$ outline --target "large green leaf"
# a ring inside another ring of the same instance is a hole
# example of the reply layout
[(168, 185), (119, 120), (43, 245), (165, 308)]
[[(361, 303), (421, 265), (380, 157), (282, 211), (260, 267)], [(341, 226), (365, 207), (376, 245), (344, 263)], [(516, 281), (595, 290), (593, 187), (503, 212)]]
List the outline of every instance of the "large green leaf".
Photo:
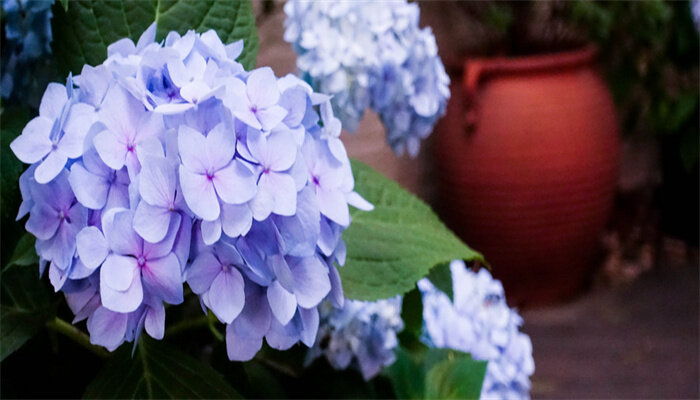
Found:
[(227, 384), (221, 375), (209, 366), (163, 343), (149, 339), (143, 334), (132, 357), (132, 346), (122, 346), (113, 356), (98, 375), (88, 386), (84, 394), (84, 398), (123, 398), (127, 399), (148, 398), (242, 398), (237, 392)]
[(427, 372), (425, 379), (425, 399), (479, 399), (482, 386), (485, 375), (487, 363), (473, 360), (469, 355), (463, 355), (458, 357), (451, 357), (437, 363)]
[(449, 349), (429, 349), (424, 346), (411, 352), (399, 347), (396, 352), (397, 360), (384, 371), (390, 379), (397, 398), (425, 399), (474, 399), (479, 398), (488, 362), (473, 360), (469, 354)]
[(239, 60), (247, 70), (254, 67), (258, 48), (258, 40), (254, 16), (250, 0), (198, 0), (112, 1), (74, 0), (66, 10), (58, 1), (52, 9), (54, 16), (52, 20), (53, 36), (52, 47), (61, 73), (80, 73), (84, 64), (96, 65), (102, 63), (107, 55), (107, 46), (120, 39), (126, 37), (136, 41), (144, 30), (155, 21), (157, 25), (157, 40), (163, 39), (169, 31), (174, 30), (182, 34), (191, 29), (201, 32), (211, 29), (215, 30), (224, 43), (230, 43), (240, 39), (244, 39), (244, 48)]
[(389, 367), (385, 371), (390, 379), (397, 398), (402, 399), (422, 399), (425, 391), (425, 373), (420, 363), (408, 352), (401, 348), (397, 348), (396, 353), (396, 361)]
[(0, 311), (0, 361), (19, 348), (43, 327), (45, 323), (53, 314), (47, 285), (39, 279), (38, 270), (35, 266), (22, 266), (13, 264), (5, 268), (0, 275), (0, 285), (2, 292)]
[(394, 182), (361, 163), (353, 160), (352, 165), (356, 183), (354, 189), (376, 207), (370, 212), (351, 210), (352, 224), (343, 234), (347, 247), (347, 263), (339, 269), (346, 297), (354, 299), (373, 300), (391, 297), (411, 290), (417, 281), (428, 274), (434, 266), (454, 259), (475, 260), (483, 261), (483, 257), (459, 240), (439, 219), (429, 206)]

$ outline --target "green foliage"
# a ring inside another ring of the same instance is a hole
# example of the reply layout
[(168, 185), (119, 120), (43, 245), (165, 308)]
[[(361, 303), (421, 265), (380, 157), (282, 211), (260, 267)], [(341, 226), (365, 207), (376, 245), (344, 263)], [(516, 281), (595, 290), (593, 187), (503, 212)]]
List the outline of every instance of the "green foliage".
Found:
[(680, 144), (677, 155), (681, 157), (688, 172), (698, 163), (698, 143), (700, 116), (698, 101), (700, 86), (698, 79), (699, 48), (698, 34), (693, 23), (688, 2), (672, 2), (657, 0), (634, 2), (593, 2), (580, 0), (571, 3), (571, 20), (591, 40), (597, 44), (601, 51), (601, 60), (617, 105), (624, 133), (628, 135), (649, 135), (656, 134), (677, 136)]
[[(39, 279), (37, 266), (27, 266), (12, 264), (5, 267), (0, 275), (0, 287), (2, 294), (0, 305), (0, 361), (4, 360), (7, 356), (19, 348), (39, 331), (49, 318), (53, 317), (53, 310), (51, 306), (48, 288), (44, 282)], [(23, 260), (21, 256), (15, 255), (11, 259)]]
[(423, 316), (423, 311), (422, 294), (416, 287), (404, 295), (402, 302), (401, 317), (404, 323), (404, 331), (414, 335), (414, 336), (419, 337), (422, 330)]
[(242, 398), (239, 394), (229, 386), (220, 374), (210, 367), (164, 343), (141, 337), (132, 356), (131, 346), (122, 346), (110, 359), (98, 376), (89, 385), (84, 394), (84, 398), (152, 398)]
[(30, 233), (24, 233), (18, 242), (8, 264), (3, 269), (9, 268), (12, 266), (24, 266), (37, 265), (40, 261), (35, 249), (35, 239)]
[(423, 399), (475, 399), (479, 398), (487, 366), (486, 362), (473, 360), (470, 355), (453, 350), (435, 349), (426, 349), (418, 352), (410, 353), (402, 349), (398, 349), (396, 362), (386, 370), (398, 398)]
[(429, 206), (394, 182), (361, 163), (353, 160), (352, 167), (356, 182), (355, 190), (376, 207), (370, 212), (351, 210), (352, 223), (343, 235), (348, 250), (346, 265), (339, 269), (346, 297), (361, 300), (374, 300), (392, 297), (407, 292), (412, 289), (417, 281), (428, 274), (434, 266), (454, 259), (475, 260), (483, 261), (483, 257), (463, 243), (443, 224)]
[(425, 398), (433, 398), (448, 399), (478, 399), (480, 395), (481, 389), (485, 375), (486, 367), (486, 362), (477, 362), (467, 356), (461, 357), (449, 358), (438, 363), (432, 367), (426, 376)]
[(453, 287), (451, 271), (449, 262), (445, 262), (438, 265), (431, 270), (427, 277), (434, 286), (448, 296), (450, 300), (453, 300)]
[(0, 177), (0, 218), (2, 242), (2, 265), (8, 262), (7, 257), (12, 254), (12, 250), (18, 238), (23, 230), (21, 225), (14, 220), (21, 202), (18, 180), (24, 168), (23, 164), (14, 155), (8, 145), (20, 134), (24, 126), (29, 119), (29, 111), (23, 108), (14, 107), (0, 110), (0, 166), (2, 173)]
[(33, 237), (26, 233), (22, 235), (22, 226), (14, 221), (21, 199), (18, 182), (24, 167), (8, 147), (12, 140), (20, 134), (23, 127), (29, 119), (29, 112), (23, 108), (2, 109), (1, 117), (0, 142), (1, 182), (0, 211), (2, 228), (2, 257), (3, 267), (0, 276), (0, 286), (2, 293), (0, 300), (0, 361), (16, 350), (37, 333), (52, 314), (47, 286), (39, 279), (37, 266), (38, 260), (34, 247)]
[(162, 40), (170, 30), (175, 30), (182, 34), (191, 29), (201, 32), (211, 29), (215, 30), (224, 43), (230, 43), (240, 39), (244, 39), (244, 49), (239, 60), (247, 70), (254, 67), (258, 48), (258, 39), (255, 27), (255, 19), (250, 1), (209, 0), (205, 1), (194, 0), (114, 1), (75, 0), (70, 2), (70, 7), (66, 8), (57, 2), (54, 6), (52, 24), (54, 36), (52, 46), (60, 72), (66, 75), (70, 72), (79, 74), (84, 64), (96, 65), (102, 63), (107, 55), (107, 46), (120, 39), (126, 37), (136, 41), (144, 30), (153, 22), (157, 23), (157, 40)]

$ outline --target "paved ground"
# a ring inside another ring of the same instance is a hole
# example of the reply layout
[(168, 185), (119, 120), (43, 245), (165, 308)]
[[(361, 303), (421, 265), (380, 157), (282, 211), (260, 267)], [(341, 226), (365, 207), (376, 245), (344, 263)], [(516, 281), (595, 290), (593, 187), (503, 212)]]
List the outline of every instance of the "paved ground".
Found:
[[(536, 398), (699, 398), (699, 290), (698, 263), (684, 268), (663, 268), (654, 270), (627, 286), (606, 287), (601, 285), (572, 303), (552, 308), (524, 311), (524, 331), (532, 337), (536, 366), (532, 394)], [(430, 200), (430, 186), (420, 181), (430, 164), (426, 160), (428, 151), (422, 151), (418, 160), (396, 159), (383, 139), (383, 130), (376, 116), (370, 114), (365, 118), (354, 136), (343, 133), (343, 139), (351, 156), (366, 162), (420, 196)], [(279, 76), (295, 72), (295, 55), (290, 46), (282, 40), (284, 16), (278, 4), (275, 13), (258, 21), (260, 41), (259, 65), (270, 65)]]
[(532, 393), (533, 397), (566, 398), (699, 398), (699, 392), (699, 287), (698, 265), (681, 268), (655, 269), (629, 285), (620, 287), (599, 288), (568, 305), (524, 312), (525, 330), (532, 338), (536, 365)]

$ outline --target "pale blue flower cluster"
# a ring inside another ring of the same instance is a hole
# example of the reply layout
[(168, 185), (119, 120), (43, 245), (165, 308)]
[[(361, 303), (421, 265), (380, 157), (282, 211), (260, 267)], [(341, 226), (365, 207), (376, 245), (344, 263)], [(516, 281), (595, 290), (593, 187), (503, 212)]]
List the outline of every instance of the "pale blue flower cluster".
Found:
[(345, 369), (352, 365), (360, 371), (365, 380), (369, 380), (379, 373), (384, 366), (391, 365), (395, 360), (394, 350), (398, 344), (397, 333), (401, 331), (404, 327), (401, 315), (402, 298), (398, 296), (394, 298), (372, 302), (366, 302), (346, 299), (343, 307), (339, 309), (331, 307), (328, 303), (320, 305), (321, 322), (316, 343), (307, 353), (307, 363), (323, 355), (333, 367), (340, 370)]
[(170, 32), (162, 44), (155, 42), (155, 23), (135, 43), (126, 38), (109, 45), (107, 61), (96, 67), (86, 65), (79, 76), (69, 77), (66, 86), (54, 82), (47, 87), (37, 116), (10, 145), (17, 158), (31, 165), (19, 180), (23, 199), (18, 219), (29, 213), (26, 229), (37, 238), (36, 247), (43, 269), (49, 263), (49, 277), (56, 291), (63, 291), (78, 321), (86, 319), (92, 342), (113, 350), (125, 341), (137, 340), (143, 328), (152, 338), (164, 337), (165, 305), (182, 303), (184, 281), (200, 298), (202, 305), (226, 325), (227, 352), (231, 360), (249, 360), (260, 350), (264, 337), (272, 348), (285, 349), (300, 341), (311, 347), (315, 340), (319, 322), (318, 306), (325, 298), (339, 308), (343, 302), (342, 286), (334, 262), (343, 265), (346, 251), (340, 234), (350, 223), (348, 204), (368, 210), (373, 207), (353, 191), (354, 182), (350, 162), (339, 139), (340, 124), (333, 115), (327, 96), (313, 92), (307, 84), (292, 75), (278, 79), (268, 67), (246, 72), (236, 60), (242, 50), (242, 40), (225, 46), (213, 30), (200, 34)]
[(51, 24), (53, 0), (3, 0), (2, 4), (5, 24), (5, 41), (2, 56), (1, 96), (6, 99), (11, 97), (27, 97), (27, 91), (37, 79), (37, 64), (43, 64), (51, 51), (50, 45), (52, 38)]
[(446, 295), (437, 289), (426, 279), (421, 280), (418, 285), (423, 294), (424, 320), (424, 339), (427, 344), (440, 348), (450, 348), (469, 353), (476, 359), (489, 361), (481, 395), (481, 399), (520, 399), (529, 398), (530, 382), (529, 377), (534, 373), (534, 364), (531, 341), (527, 335), (518, 331), (522, 320), (515, 310), (510, 309), (505, 302), (504, 290), (500, 282), (493, 279), (488, 271), (483, 269), (476, 273), (466, 268), (462, 261), (453, 261), (450, 266), (453, 280), (453, 301)]
[(332, 105), (347, 131), (354, 132), (367, 107), (371, 107), (380, 117), (386, 129), (387, 142), (399, 156), (406, 150), (412, 157), (417, 155), (421, 141), (429, 135), (438, 119), (444, 114), (449, 93), (449, 78), (438, 55), (435, 39), (430, 28), (419, 29), (419, 9), (417, 4), (404, 1), (328, 1), (290, 0), (285, 4), (286, 20), (285, 40), (291, 43), (298, 54), (297, 65), (301, 75), (315, 90), (332, 95)]

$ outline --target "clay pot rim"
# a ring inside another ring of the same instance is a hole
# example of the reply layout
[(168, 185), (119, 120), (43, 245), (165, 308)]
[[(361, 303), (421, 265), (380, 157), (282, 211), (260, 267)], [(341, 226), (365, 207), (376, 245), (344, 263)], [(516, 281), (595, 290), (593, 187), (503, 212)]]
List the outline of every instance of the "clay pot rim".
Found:
[(598, 53), (596, 45), (589, 44), (577, 49), (541, 54), (511, 57), (465, 58), (464, 65), (463, 83), (468, 92), (473, 93), (478, 87), (480, 80), (487, 76), (500, 75), (513, 75), (552, 72), (588, 66), (593, 63)]

